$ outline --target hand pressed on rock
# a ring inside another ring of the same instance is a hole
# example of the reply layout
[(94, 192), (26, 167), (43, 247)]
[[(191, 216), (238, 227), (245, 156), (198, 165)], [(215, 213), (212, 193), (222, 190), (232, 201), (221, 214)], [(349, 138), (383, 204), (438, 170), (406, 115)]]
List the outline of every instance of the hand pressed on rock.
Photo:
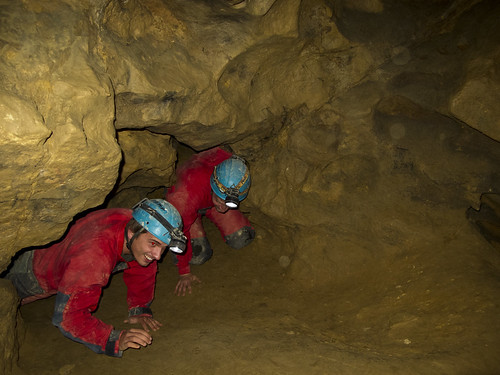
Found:
[(124, 320), (124, 323), (135, 324), (141, 324), (141, 325), (146, 332), (149, 332), (149, 329), (153, 329), (151, 330), (156, 331), (163, 325), (160, 322), (155, 319), (150, 315), (137, 315), (139, 316), (134, 316), (127, 318), (129, 319)]
[(188, 291), (190, 295), (192, 291), (192, 287), (191, 284), (196, 281), (196, 282), (201, 283), (201, 281), (197, 276), (190, 274), (183, 274), (185, 275), (180, 275), (180, 277), (178, 283), (177, 283), (175, 288), (174, 293), (175, 294), (179, 296), (183, 296), (187, 293), (185, 292)]
[(127, 330), (123, 330), (120, 335), (119, 342), (119, 348), (121, 352), (129, 348), (133, 348), (137, 349), (152, 344), (152, 336), (148, 334), (145, 330), (139, 329), (131, 329)]

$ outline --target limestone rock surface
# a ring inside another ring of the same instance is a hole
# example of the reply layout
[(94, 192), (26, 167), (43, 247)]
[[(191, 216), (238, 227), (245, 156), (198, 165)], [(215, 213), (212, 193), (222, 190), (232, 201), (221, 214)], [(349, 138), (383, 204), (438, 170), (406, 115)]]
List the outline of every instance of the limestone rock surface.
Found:
[(112, 87), (108, 79), (92, 63), (88, 51), (88, 40), (81, 35), (82, 14), (75, 12), (63, 3), (56, 7), (48, 2), (2, 2), (1, 34), (4, 41), (0, 63), (3, 91), (0, 104), (2, 137), (1, 144), (3, 184), (1, 200), (2, 214), (1, 225), (7, 234), (5, 244), (0, 255), (0, 268), (5, 269), (10, 261), (10, 257), (23, 247), (42, 245), (60, 237), (75, 214), (101, 204), (115, 183), (121, 158), (120, 149), (115, 139), (114, 118), (114, 99)]
[[(281, 264), (283, 276), (299, 289), (345, 287), (354, 294), (358, 309), (340, 306), (337, 314), (346, 316), (331, 336), (338, 340), (340, 330), (380, 344), (381, 337), (394, 344), (413, 327), (424, 342), (427, 326), (407, 311), (429, 312), (435, 318), (432, 332), (455, 333), (445, 319), (462, 322), (462, 311), (476, 312), (474, 303), (494, 315), (492, 299), (499, 261), (492, 249), (496, 242), (488, 242), (470, 226), (464, 213), (471, 207), (479, 208), (482, 195), (500, 193), (498, 99), (499, 4), (493, 0), (455, 1), (366, 0), (362, 1), (295, 0), (191, 1), (178, 0), (18, 1), (0, 0), (0, 157), (2, 182), (0, 189), (1, 226), (6, 236), (0, 253), (0, 270), (5, 270), (14, 254), (25, 247), (40, 246), (60, 238), (75, 215), (102, 204), (128, 205), (173, 183), (177, 149), (199, 151), (225, 143), (250, 162), (253, 188), (243, 206), (265, 238), (273, 238), (278, 245), (270, 247), (265, 259)], [(438, 315), (440, 296), (449, 299), (447, 318)], [(359, 331), (368, 320), (382, 335)], [(483, 285), (486, 292), (478, 295), (467, 285)], [(458, 312), (453, 309), (465, 300), (469, 304)], [(486, 324), (475, 314), (480, 332)], [(382, 317), (392, 318), (389, 327)], [(487, 227), (489, 236), (497, 232)]]

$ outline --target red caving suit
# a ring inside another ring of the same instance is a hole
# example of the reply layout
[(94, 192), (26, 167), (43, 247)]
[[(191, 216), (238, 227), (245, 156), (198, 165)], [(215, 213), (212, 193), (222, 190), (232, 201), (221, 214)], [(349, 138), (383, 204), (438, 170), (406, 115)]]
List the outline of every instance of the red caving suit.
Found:
[(118, 346), (120, 331), (96, 318), (92, 314), (97, 308), (103, 287), (107, 286), (111, 273), (124, 269), (123, 278), (127, 287), (127, 301), (130, 315), (152, 314), (149, 307), (153, 299), (157, 268), (156, 260), (144, 268), (134, 260), (127, 262), (122, 257), (125, 226), (132, 217), (132, 211), (128, 209), (105, 209), (91, 213), (76, 221), (63, 240), (45, 249), (36, 249), (33, 258), (33, 271), (42, 289), (47, 292), (39, 297), (57, 294), (54, 315), (52, 321), (61, 331), (66, 336), (85, 345), (96, 352), (114, 356), (122, 356)]
[(216, 225), (221, 232), (223, 238), (246, 226), (251, 227), (249, 220), (237, 209), (230, 210), (223, 214), (217, 212), (212, 201), (210, 178), (216, 165), (231, 157), (232, 153), (219, 147), (216, 147), (194, 155), (185, 163), (178, 168), (176, 173), (177, 177), (176, 184), (168, 189), (165, 199), (176, 207), (182, 218), (183, 222), (183, 231), (187, 238), (187, 245), (185, 254), (177, 255), (177, 266), (180, 275), (190, 273), (190, 267), (189, 262), (192, 257), (192, 251), (191, 238), (201, 237), (204, 233), (196, 233), (193, 224), (204, 214)]

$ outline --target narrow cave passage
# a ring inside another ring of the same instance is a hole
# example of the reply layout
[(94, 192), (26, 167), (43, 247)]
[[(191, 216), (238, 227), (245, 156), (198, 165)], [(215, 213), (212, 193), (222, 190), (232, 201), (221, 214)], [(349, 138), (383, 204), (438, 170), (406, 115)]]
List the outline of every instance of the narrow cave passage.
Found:
[[(20, 353), (18, 374), (86, 374), (90, 372), (116, 374), (133, 374), (139, 371), (153, 374), (177, 374), (183, 372), (198, 374), (324, 374), (328, 373), (357, 374), (368, 371), (375, 374), (420, 374), (457, 373), (466, 367), (477, 371), (485, 366), (486, 346), (477, 352), (477, 360), (471, 363), (469, 358), (456, 358), (453, 353), (467, 343), (463, 341), (455, 343), (456, 347), (443, 347), (432, 352), (420, 351), (425, 346), (440, 346), (440, 339), (434, 342), (401, 342), (397, 345), (381, 342), (368, 316), (358, 322), (364, 326), (350, 332), (343, 330), (340, 311), (362, 314), (355, 301), (340, 289), (320, 292), (291, 290), (278, 263), (267, 256), (265, 248), (276, 245), (271, 235), (264, 235), (243, 251), (234, 251), (216, 239), (218, 233), (212, 228), (208, 234), (214, 240), (215, 256), (209, 262), (193, 271), (203, 280), (190, 296), (174, 297), (173, 290), (176, 280), (176, 270), (167, 254), (161, 263), (153, 310), (163, 326), (154, 336), (154, 343), (147, 348), (135, 351), (130, 349), (121, 360), (97, 355), (81, 345), (64, 338), (50, 322), (53, 311), (54, 297), (21, 308), (26, 334)], [(109, 288), (105, 292), (97, 313), (98, 317), (119, 327), (126, 315), (125, 289), (119, 273), (114, 276)], [(393, 330), (405, 330), (405, 326), (417, 325), (422, 313), (415, 313)], [(455, 325), (449, 333), (461, 328)]]
[[(197, 374), (488, 375), (500, 373), (500, 214), (499, 41), (500, 2), (493, 0), (431, 0), (423, 2), (392, 0), (191, 0), (26, 1), (3, 2), (0, 11), (0, 130), (2, 228), (6, 237), (0, 253), (1, 270), (20, 249), (41, 246), (59, 237), (74, 217), (101, 207), (130, 207), (144, 197), (164, 198), (165, 187), (173, 185), (176, 167), (196, 151), (227, 143), (249, 160), (253, 179), (251, 193), (241, 206), (258, 233), (251, 245), (236, 251), (226, 245), (212, 222), (204, 221), (215, 256), (192, 272), (202, 280), (187, 297), (173, 295), (179, 275), (168, 252), (160, 262), (153, 311), (163, 328), (153, 334), (153, 344), (139, 350), (126, 350), (122, 359), (98, 355), (64, 336), (52, 324), (55, 296), (19, 307), (9, 284), (0, 285), (0, 346), (6, 350), (0, 373), (12, 363), (14, 375), (49, 374)], [(123, 273), (116, 273), (106, 289), (94, 316), (123, 329), (127, 310)]]
[[(388, 273), (380, 273), (380, 265), (372, 264), (376, 272), (322, 288), (309, 288), (295, 282), (277, 256), (282, 243), (273, 226), (253, 222), (258, 234), (256, 240), (246, 248), (234, 251), (223, 242), (217, 229), (208, 220), (204, 223), (215, 252), (212, 260), (192, 270), (202, 281), (189, 296), (179, 297), (173, 294), (178, 272), (169, 253), (165, 254), (160, 264), (153, 311), (164, 326), (154, 334), (154, 344), (139, 350), (128, 350), (120, 360), (95, 354), (82, 345), (64, 338), (50, 322), (54, 306), (54, 297), (20, 307), (25, 334), (15, 374), (68, 374), (81, 375), (90, 373), (131, 374), (146, 372), (153, 374), (272, 374), (455, 374), (464, 373), (485, 374), (496, 365), (494, 341), (498, 340), (495, 296), (498, 292), (498, 284), (488, 284), (478, 279), (473, 284), (458, 272), (454, 280), (443, 280), (475, 296), (475, 303), (451, 307), (449, 290), (439, 291), (440, 272), (450, 266), (444, 256), (434, 256), (434, 269), (419, 269), (419, 259), (385, 265)], [(126, 289), (119, 272), (105, 291), (95, 316), (120, 328), (126, 316)], [(397, 266), (407, 275), (404, 284), (391, 285), (392, 274)], [(471, 259), (470, 268), (480, 267), (480, 261)], [(406, 294), (411, 294), (416, 300), (407, 299)]]

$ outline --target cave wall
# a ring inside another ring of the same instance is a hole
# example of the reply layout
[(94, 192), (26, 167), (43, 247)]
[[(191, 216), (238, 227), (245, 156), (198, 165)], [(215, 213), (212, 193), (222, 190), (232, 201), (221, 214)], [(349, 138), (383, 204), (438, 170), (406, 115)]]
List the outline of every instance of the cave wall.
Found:
[[(500, 183), (498, 172), (500, 131), (498, 106), (500, 35), (496, 22), (500, 7), (493, 1), (361, 1), (305, 0), (189, 1), (132, 0), (126, 1), (0, 1), (0, 117), (2, 166), (1, 221), (7, 239), (0, 251), (0, 270), (5, 270), (16, 252), (30, 246), (40, 246), (60, 237), (76, 214), (101, 205), (113, 194), (112, 205), (129, 206), (142, 196), (172, 183), (177, 158), (173, 140), (198, 151), (226, 142), (250, 162), (253, 180), (252, 192), (244, 204), (257, 228), (268, 236), (279, 236), (283, 246), (272, 250), (273, 259), (289, 259), (283, 263), (291, 280), (311, 287), (340, 282), (405, 250), (411, 255), (418, 238), (443, 238), (435, 226), (442, 226), (445, 235), (458, 225), (468, 207), (479, 207), (481, 193), (498, 193)], [(429, 218), (427, 225), (421, 225), (422, 217)], [(259, 224), (272, 223), (273, 230)]]
[(88, 48), (88, 38), (82, 36), (80, 28), (84, 25), (81, 13), (75, 11), (67, 4), (54, 5), (50, 3), (30, 2), (2, 2), (1, 22), (2, 52), (1, 66), (2, 88), (0, 109), (1, 127), (2, 180), (1, 203), (4, 213), (0, 220), (6, 236), (0, 255), (0, 269), (4, 270), (10, 262), (11, 256), (24, 247), (42, 245), (60, 237), (75, 214), (100, 204), (116, 182), (121, 154), (115, 135), (114, 122), (114, 97), (112, 85), (108, 77), (92, 63)]
[[(443, 150), (439, 158), (461, 157), (454, 151), (468, 143), (479, 143), (477, 160), (469, 157), (475, 176), (452, 169), (432, 172), (429, 160), (405, 160), (418, 170), (421, 162), (426, 164), (426, 173), (438, 173), (456, 177), (427, 176), (439, 184), (457, 182), (462, 186), (456, 194), (470, 205), (478, 204), (478, 194), (495, 189), (496, 175), (491, 173), (491, 163), (497, 160), (498, 119), (496, 102), (498, 42), (493, 32), (495, 3), (438, 1), (419, 4), (366, 1), (354, 5), (319, 1), (250, 1), (231, 6), (230, 2), (196, 2), (185, 8), (181, 2), (141, 1), (115, 1), (90, 4), (67, 1), (56, 6), (48, 2), (3, 2), (2, 11), (2, 144), (4, 184), (2, 195), (7, 242), (0, 255), (1, 268), (5, 269), (14, 253), (24, 247), (44, 244), (59, 237), (75, 214), (101, 204), (112, 189), (141, 185), (140, 169), (144, 180), (155, 185), (171, 183), (175, 158), (165, 146), (126, 163), (118, 179), (122, 153), (129, 153), (130, 146), (118, 147), (117, 133), (129, 134), (138, 129), (175, 139), (197, 150), (228, 142), (255, 165), (256, 181), (252, 203), (260, 207), (276, 188), (293, 201), (302, 201), (304, 192), (335, 202), (342, 200), (341, 192), (376, 184), (375, 170), (397, 158), (409, 158), (435, 143), (412, 151), (402, 138), (443, 136), (442, 143), (469, 127), (479, 130), (471, 137), (457, 135), (461, 143)], [(263, 192), (258, 183), (267, 148), (276, 151), (274, 157), (289, 179), (273, 178), (275, 186)], [(304, 224), (285, 204), (285, 198), (279, 198), (285, 205), (262, 212), (280, 221)], [(476, 18), (482, 18), (481, 26), (472, 31), (465, 26)], [(319, 221), (330, 222), (329, 210), (320, 210)], [(445, 136), (435, 129), (439, 121), (448, 124)], [(404, 119), (413, 121), (410, 130)], [(391, 116), (391, 126), (383, 116)]]

